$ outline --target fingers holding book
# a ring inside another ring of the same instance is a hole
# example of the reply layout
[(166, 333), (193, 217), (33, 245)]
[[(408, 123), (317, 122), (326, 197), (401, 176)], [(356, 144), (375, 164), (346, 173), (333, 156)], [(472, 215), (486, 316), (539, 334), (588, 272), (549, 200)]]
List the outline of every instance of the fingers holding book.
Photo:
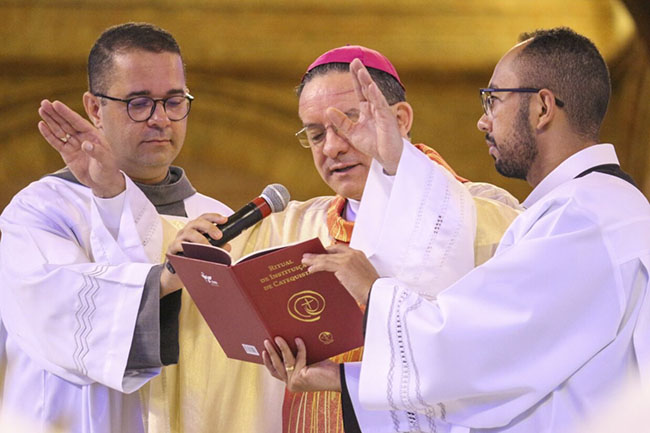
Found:
[(333, 272), (337, 278), (359, 304), (366, 305), (369, 292), (372, 285), (379, 277), (378, 273), (362, 251), (354, 249), (342, 244), (338, 244), (327, 247), (327, 254), (303, 254), (302, 264), (307, 265), (310, 273), (325, 271)]
[(284, 382), (290, 392), (305, 392), (327, 390), (340, 392), (341, 388), (340, 384), (339, 365), (329, 360), (326, 360), (306, 366), (306, 346), (300, 337), (295, 339), (297, 350), (295, 357), (286, 341), (280, 337), (273, 339), (279, 350), (267, 339), (264, 343), (266, 349), (263, 353), (264, 364), (272, 376)]

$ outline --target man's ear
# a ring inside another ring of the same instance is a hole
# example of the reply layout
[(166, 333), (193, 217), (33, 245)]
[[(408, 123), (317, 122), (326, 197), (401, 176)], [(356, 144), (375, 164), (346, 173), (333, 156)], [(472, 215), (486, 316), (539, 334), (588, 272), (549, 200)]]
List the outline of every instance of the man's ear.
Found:
[(88, 117), (96, 128), (101, 129), (102, 126), (100, 110), (100, 103), (101, 105), (100, 98), (87, 91), (83, 95), (83, 105)]
[(405, 101), (401, 101), (391, 106), (396, 116), (401, 135), (404, 137), (408, 137), (412, 126), (413, 120), (413, 110), (409, 103)]
[(535, 100), (536, 104), (535, 104), (537, 116), (536, 129), (543, 129), (547, 127), (558, 113), (559, 108), (556, 103), (554, 94), (549, 89), (543, 89), (539, 91)]

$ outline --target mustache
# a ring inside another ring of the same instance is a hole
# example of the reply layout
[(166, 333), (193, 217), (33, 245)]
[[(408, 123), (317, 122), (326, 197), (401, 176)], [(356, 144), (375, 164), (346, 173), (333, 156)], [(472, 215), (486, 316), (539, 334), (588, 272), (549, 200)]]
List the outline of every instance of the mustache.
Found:
[(496, 145), (496, 143), (493, 137), (488, 133), (486, 133), (485, 136), (486, 141), (487, 141), (493, 144), (494, 145)]

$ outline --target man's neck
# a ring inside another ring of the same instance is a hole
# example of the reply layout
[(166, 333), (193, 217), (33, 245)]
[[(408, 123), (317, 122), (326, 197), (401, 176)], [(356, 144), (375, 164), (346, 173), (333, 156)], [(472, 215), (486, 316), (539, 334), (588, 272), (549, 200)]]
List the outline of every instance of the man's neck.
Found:
[(143, 180), (131, 177), (131, 178), (134, 182), (138, 184), (151, 186), (160, 185), (166, 185), (171, 183), (172, 182), (170, 169), (168, 167), (166, 174), (161, 178), (159, 177), (155, 178), (159, 180), (155, 181), (147, 180), (143, 181)]
[(150, 185), (154, 185), (163, 183), (169, 176), (169, 165), (163, 170), (158, 170), (154, 173), (137, 173), (137, 175), (133, 175), (125, 170), (125, 172), (129, 177), (130, 179), (139, 184)]
[(527, 182), (534, 188), (550, 173), (564, 161), (573, 155), (588, 147), (598, 144), (597, 141), (581, 139), (576, 137), (572, 140), (559, 141), (550, 146), (542, 144), (538, 144), (539, 153), (529, 170), (526, 178)]

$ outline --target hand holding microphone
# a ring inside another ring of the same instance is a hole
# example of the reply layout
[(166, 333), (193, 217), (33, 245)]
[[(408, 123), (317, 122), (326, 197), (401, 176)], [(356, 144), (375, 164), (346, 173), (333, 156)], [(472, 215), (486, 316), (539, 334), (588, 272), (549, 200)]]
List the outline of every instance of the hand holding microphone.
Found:
[[(191, 222), (181, 231), (174, 242), (180, 244), (181, 241), (197, 242), (196, 236), (201, 236), (201, 234), (214, 246), (220, 247), (239, 235), (244, 230), (252, 226), (271, 213), (281, 211), (285, 209), (290, 199), (289, 191), (282, 184), (271, 184), (264, 188), (261, 194), (229, 217), (222, 223), (209, 222), (205, 216)], [(222, 237), (218, 239), (213, 239), (207, 233), (208, 230), (215, 225), (221, 231)], [(170, 263), (166, 262), (165, 266), (172, 274), (176, 273)]]

